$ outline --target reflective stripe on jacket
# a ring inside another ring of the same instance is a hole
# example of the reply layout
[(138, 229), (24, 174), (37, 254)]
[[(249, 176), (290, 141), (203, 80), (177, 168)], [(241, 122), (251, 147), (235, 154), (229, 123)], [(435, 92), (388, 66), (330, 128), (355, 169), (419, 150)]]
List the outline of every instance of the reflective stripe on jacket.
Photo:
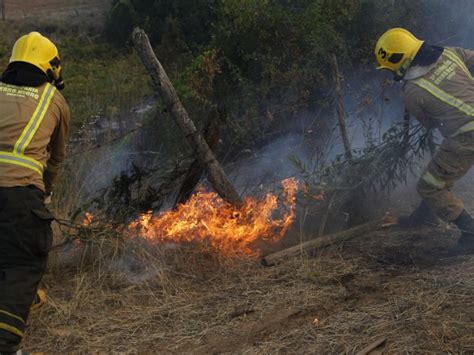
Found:
[(69, 108), (64, 98), (53, 85), (47, 83), (39, 87), (27, 87), (0, 83), (0, 187), (6, 187), (34, 185), (44, 191), (50, 188), (56, 179), (58, 171), (65, 158), (65, 144), (70, 117)]
[(421, 77), (406, 81), (403, 97), (406, 107), (426, 128), (438, 128), (443, 136), (447, 137), (469, 131), (474, 130), (474, 82), (471, 72), (474, 68), (474, 52), (458, 48), (446, 48), (434, 67)]

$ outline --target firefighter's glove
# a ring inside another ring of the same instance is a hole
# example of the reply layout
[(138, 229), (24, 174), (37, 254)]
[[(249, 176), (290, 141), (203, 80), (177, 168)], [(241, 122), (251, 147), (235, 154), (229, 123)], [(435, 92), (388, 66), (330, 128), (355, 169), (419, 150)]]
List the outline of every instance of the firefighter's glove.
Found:
[(51, 191), (50, 193), (45, 195), (44, 202), (45, 205), (49, 205), (52, 201), (53, 192)]

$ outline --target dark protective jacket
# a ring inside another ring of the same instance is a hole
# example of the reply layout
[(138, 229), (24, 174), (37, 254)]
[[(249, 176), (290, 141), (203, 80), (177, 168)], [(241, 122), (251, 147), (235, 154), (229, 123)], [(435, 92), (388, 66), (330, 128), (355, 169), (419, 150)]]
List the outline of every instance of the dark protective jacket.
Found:
[[(69, 107), (61, 93), (51, 83), (45, 82), (37, 86), (14, 85), (6, 83), (11, 76), (7, 69), (0, 85), (0, 187), (16, 187), (33, 185), (43, 191), (50, 191), (57, 178), (58, 172), (65, 159), (65, 146), (70, 118)], [(34, 83), (38, 83), (38, 78), (33, 78), (29, 75), (30, 80)], [(21, 74), (25, 71), (20, 71), (16, 80), (21, 80)]]
[(474, 130), (474, 81), (471, 74), (474, 70), (474, 52), (460, 48), (446, 48), (436, 63), (428, 72), (420, 77), (406, 81), (402, 97), (408, 110), (427, 128), (438, 128), (444, 137), (449, 137), (457, 134)]
[(453, 193), (452, 188), (456, 182), (466, 174), (474, 163), (474, 81), (471, 74), (474, 70), (474, 52), (459, 48), (445, 48), (442, 54), (435, 63), (426, 67), (413, 67), (407, 73), (407, 79), (403, 96), (407, 109), (425, 126), (429, 128), (438, 128), (445, 139), (434, 156), (418, 182), (417, 189), (420, 195), (434, 212), (443, 219), (450, 222), (456, 220), (461, 214), (464, 208), (464, 202)]

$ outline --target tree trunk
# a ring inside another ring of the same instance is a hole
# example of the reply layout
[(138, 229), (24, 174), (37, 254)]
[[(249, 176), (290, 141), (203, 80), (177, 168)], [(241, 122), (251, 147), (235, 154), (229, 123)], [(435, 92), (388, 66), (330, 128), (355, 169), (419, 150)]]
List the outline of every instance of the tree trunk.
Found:
[(2, 15), (2, 19), (4, 22), (6, 18), (5, 11), (5, 0), (0, 0), (0, 7)]
[[(191, 196), (195, 188), (199, 182), (204, 172), (205, 168), (197, 158), (189, 167), (174, 204), (174, 209), (180, 204), (185, 203)], [(217, 149), (220, 138), (222, 119), (219, 117), (221, 113), (216, 109), (211, 112), (209, 121), (205, 130), (204, 135), (205, 139), (211, 149), (215, 154)]]
[(389, 217), (385, 217), (380, 219), (342, 231), (317, 238), (268, 255), (262, 258), (262, 264), (265, 266), (272, 266), (285, 259), (299, 255), (304, 252), (310, 252), (314, 250), (345, 241), (378, 229), (394, 225), (396, 223)]
[(403, 143), (405, 147), (408, 147), (410, 135), (410, 114), (408, 110), (406, 109), (404, 110), (403, 125), (403, 132), (404, 134)]
[(338, 67), (337, 58), (335, 54), (333, 54), (333, 59), (332, 64), (334, 72), (336, 88), (336, 107), (341, 136), (344, 145), (345, 155), (348, 160), (352, 159), (352, 151), (346, 128), (346, 121), (345, 113), (343, 105), (343, 99), (341, 81), (341, 76)]
[(229, 180), (206, 141), (197, 130), (195, 125), (188, 115), (177, 95), (176, 91), (173, 86), (161, 64), (157, 58), (152, 48), (148, 37), (144, 31), (139, 28), (135, 28), (133, 35), (133, 43), (145, 67), (148, 71), (167, 109), (175, 120), (184, 135), (188, 140), (201, 164), (206, 167), (208, 174), (208, 179), (220, 196), (230, 203), (236, 206), (240, 206), (242, 201), (238, 193)]

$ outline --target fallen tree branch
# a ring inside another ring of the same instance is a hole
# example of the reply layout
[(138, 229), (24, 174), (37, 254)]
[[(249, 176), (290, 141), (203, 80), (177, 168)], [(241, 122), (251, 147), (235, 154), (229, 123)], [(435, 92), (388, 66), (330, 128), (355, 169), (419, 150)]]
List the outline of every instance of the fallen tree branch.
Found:
[(389, 220), (389, 216), (384, 218), (373, 221), (342, 231), (317, 238), (306, 242), (268, 255), (262, 258), (262, 264), (265, 266), (272, 266), (281, 261), (301, 254), (301, 253), (310, 251), (325, 247), (334, 244), (342, 242), (378, 229), (387, 227), (396, 224)]
[[(368, 355), (374, 353), (374, 351), (379, 349), (383, 346), (385, 345), (387, 339), (385, 338), (387, 337), (383, 337), (378, 339), (369, 345), (367, 347), (356, 353), (356, 355)], [(382, 355), (382, 351), (381, 351), (377, 353)]]
[(138, 54), (149, 73), (162, 100), (184, 135), (188, 140), (201, 164), (205, 167), (208, 173), (208, 179), (218, 194), (228, 202), (236, 206), (240, 206), (243, 202), (233, 185), (232, 185), (208, 144), (199, 132), (181, 102), (170, 80), (161, 64), (157, 58), (153, 50), (148, 37), (144, 31), (138, 27), (133, 32), (133, 42)]
[(342, 85), (342, 76), (339, 71), (338, 65), (337, 58), (335, 54), (333, 54), (332, 59), (332, 64), (335, 78), (336, 88), (335, 87), (336, 95), (336, 108), (338, 119), (341, 136), (342, 141), (344, 146), (345, 154), (346, 159), (350, 160), (353, 158), (351, 145), (348, 136), (346, 125), (346, 114), (344, 108), (343, 102)]
[[(197, 158), (192, 163), (186, 173), (186, 176), (182, 184), (175, 201), (173, 209), (175, 209), (178, 205), (186, 202), (190, 198), (201, 178), (204, 174), (205, 168)], [(219, 116), (222, 114), (216, 110), (211, 112), (209, 121), (204, 132), (204, 137), (211, 150), (215, 153), (217, 149), (221, 134), (221, 129), (223, 118)]]

